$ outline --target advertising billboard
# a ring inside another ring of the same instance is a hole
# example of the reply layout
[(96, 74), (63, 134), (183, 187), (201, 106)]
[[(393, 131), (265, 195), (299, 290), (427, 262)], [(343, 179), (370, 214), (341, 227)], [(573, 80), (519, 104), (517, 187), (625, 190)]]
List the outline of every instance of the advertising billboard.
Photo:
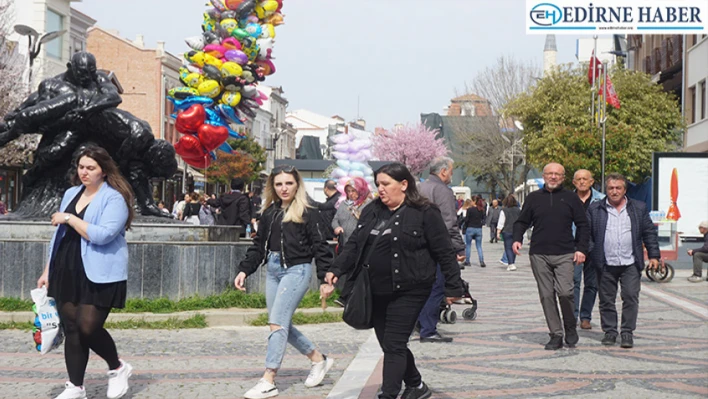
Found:
[(677, 229), (681, 237), (701, 237), (697, 227), (700, 222), (708, 219), (708, 153), (654, 153), (653, 164), (653, 209), (661, 213), (664, 218), (677, 220)]

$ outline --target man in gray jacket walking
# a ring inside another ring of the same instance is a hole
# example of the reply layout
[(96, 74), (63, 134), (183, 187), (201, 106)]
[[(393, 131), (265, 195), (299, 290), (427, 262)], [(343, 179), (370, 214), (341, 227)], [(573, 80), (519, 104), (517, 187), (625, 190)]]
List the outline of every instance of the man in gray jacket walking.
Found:
[[(428, 179), (419, 185), (420, 192), (439, 208), (444, 220), (452, 241), (453, 247), (459, 261), (464, 260), (465, 246), (457, 224), (454, 193), (448, 185), (451, 181), (453, 172), (453, 160), (448, 157), (438, 157), (433, 160), (430, 166), (430, 175)], [(430, 295), (419, 316), (421, 342), (451, 342), (453, 338), (441, 336), (437, 331), (437, 324), (440, 311), (440, 305), (444, 296), (444, 278), (438, 264), (438, 269), (435, 282)]]

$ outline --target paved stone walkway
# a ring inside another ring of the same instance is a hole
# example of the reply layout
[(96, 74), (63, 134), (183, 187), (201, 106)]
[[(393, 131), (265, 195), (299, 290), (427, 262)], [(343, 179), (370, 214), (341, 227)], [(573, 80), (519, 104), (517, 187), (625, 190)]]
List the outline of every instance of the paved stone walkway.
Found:
[[(634, 349), (602, 346), (597, 309), (593, 315), (593, 330), (579, 330), (581, 338), (577, 348), (554, 351), (542, 350), (548, 336), (527, 256), (519, 257), (516, 272), (507, 272), (499, 262), (502, 244), (484, 243), (487, 269), (474, 265), (463, 271), (463, 277), (470, 282), (473, 295), (479, 302), (478, 318), (473, 321), (458, 320), (455, 325), (440, 325), (440, 331), (455, 338), (452, 344), (422, 344), (414, 339), (410, 344), (425, 380), (434, 391), (433, 398), (458, 399), (483, 397), (520, 398), (574, 397), (585, 398), (700, 398), (708, 396), (708, 283), (693, 284), (686, 281), (689, 271), (680, 271), (670, 284), (656, 284), (644, 279)], [(167, 331), (111, 330), (122, 356), (136, 368), (128, 398), (238, 398), (257, 381), (262, 372), (267, 331), (264, 327), (221, 327), (198, 330)], [(371, 337), (371, 331), (356, 331), (340, 324), (303, 326), (302, 331), (337, 361), (321, 387), (308, 389), (303, 386), (309, 367), (308, 360), (290, 348), (277, 381), (282, 398), (324, 398), (346, 382), (361, 381), (357, 390), (339, 390), (342, 398), (373, 398), (380, 383), (381, 363), (375, 351), (363, 344)], [(59, 395), (66, 377), (61, 350), (45, 356), (38, 355), (32, 348), (30, 332), (0, 331), (0, 398), (45, 398)], [(100, 358), (92, 356), (86, 381), (89, 398), (105, 397), (106, 382), (105, 365)], [(463, 305), (454, 307), (461, 314)]]

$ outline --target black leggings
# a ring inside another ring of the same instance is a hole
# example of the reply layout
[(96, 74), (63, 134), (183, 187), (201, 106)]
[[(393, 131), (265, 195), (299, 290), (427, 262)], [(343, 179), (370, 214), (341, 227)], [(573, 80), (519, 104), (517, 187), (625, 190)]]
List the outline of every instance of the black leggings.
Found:
[(431, 292), (430, 288), (426, 289), (386, 295), (373, 295), (373, 320), (374, 328), (377, 338), (384, 353), (382, 394), (379, 399), (397, 399), (403, 381), (408, 386), (416, 387), (420, 385), (422, 378), (416, 366), (414, 357), (408, 346), (409, 339), (419, 315)]
[(65, 360), (70, 382), (76, 386), (83, 386), (85, 373), (89, 357), (89, 348), (106, 361), (111, 371), (121, 367), (115, 344), (111, 336), (103, 327), (110, 312), (110, 308), (97, 307), (93, 305), (68, 303), (60, 304), (59, 312), (65, 335)]

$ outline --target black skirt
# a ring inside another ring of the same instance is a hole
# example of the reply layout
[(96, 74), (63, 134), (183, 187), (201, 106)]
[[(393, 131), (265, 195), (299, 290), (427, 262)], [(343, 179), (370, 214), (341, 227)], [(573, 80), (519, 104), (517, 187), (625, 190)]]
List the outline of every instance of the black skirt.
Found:
[[(52, 297), (59, 303), (86, 304), (104, 308), (121, 308), (125, 307), (127, 292), (127, 285), (126, 281), (107, 283), (95, 283), (89, 280), (86, 275), (81, 255), (81, 236), (67, 223), (65, 235), (62, 239), (50, 266), (48, 295)], [(66, 208), (65, 212), (83, 219), (87, 206), (78, 213), (76, 211), (76, 205), (83, 192), (83, 188)]]

